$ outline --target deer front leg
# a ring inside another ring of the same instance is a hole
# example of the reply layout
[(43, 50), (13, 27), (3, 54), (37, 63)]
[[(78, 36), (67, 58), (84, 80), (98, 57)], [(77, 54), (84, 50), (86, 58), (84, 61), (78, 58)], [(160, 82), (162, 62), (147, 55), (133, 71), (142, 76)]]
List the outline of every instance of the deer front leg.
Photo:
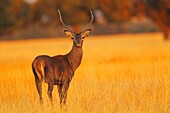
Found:
[(35, 81), (37, 90), (39, 95), (40, 101), (40, 103), (43, 103), (42, 92), (42, 81), (40, 80), (36, 77), (35, 76)]
[(62, 102), (62, 85), (57, 85), (58, 89), (59, 96), (60, 100), (60, 105)]
[(70, 81), (65, 81), (62, 86), (61, 91), (60, 98), (60, 102), (61, 106), (62, 104), (66, 104), (67, 94), (67, 93), (69, 86)]

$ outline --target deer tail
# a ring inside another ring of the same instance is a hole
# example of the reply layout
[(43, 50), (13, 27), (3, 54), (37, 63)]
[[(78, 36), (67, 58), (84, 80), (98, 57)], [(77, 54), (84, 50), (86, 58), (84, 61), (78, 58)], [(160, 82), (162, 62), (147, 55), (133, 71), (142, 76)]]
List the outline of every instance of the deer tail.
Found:
[(33, 62), (32, 66), (32, 70), (34, 74), (35, 78), (37, 78), (41, 81), (45, 80), (44, 79), (44, 69), (43, 65), (39, 62), (34, 62), (36, 63)]

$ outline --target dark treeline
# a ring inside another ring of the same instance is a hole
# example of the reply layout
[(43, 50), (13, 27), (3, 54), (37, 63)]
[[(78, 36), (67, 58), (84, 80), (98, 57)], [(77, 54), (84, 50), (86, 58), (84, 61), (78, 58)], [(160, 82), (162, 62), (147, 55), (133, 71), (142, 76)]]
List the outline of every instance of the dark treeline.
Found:
[[(166, 39), (170, 38), (170, 0), (38, 0), (34, 3), (29, 3), (25, 1), (27, 0), (1, 0), (0, 5), (0, 35), (2, 35), (10, 33), (15, 29), (21, 29), (27, 27), (31, 25), (46, 26), (55, 26), (60, 25), (57, 10), (59, 9), (61, 10), (64, 22), (71, 25), (78, 24), (83, 24), (88, 22), (89, 20), (89, 10), (98, 11), (103, 12), (101, 13), (104, 18), (101, 23), (120, 23), (126, 21), (132, 20), (135, 17), (139, 19), (149, 18), (157, 24), (160, 29), (164, 32), (165, 36)], [(95, 24), (97, 24), (101, 22), (95, 19)]]

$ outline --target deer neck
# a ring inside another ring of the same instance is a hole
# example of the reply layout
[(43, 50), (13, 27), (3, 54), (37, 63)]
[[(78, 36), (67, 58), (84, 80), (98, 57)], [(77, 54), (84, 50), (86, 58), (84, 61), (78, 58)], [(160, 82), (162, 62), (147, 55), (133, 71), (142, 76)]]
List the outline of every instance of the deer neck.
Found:
[(75, 43), (73, 41), (73, 45), (71, 50), (67, 55), (67, 57), (71, 66), (72, 66), (72, 70), (75, 71), (79, 66), (81, 62), (83, 54), (82, 46), (77, 47)]

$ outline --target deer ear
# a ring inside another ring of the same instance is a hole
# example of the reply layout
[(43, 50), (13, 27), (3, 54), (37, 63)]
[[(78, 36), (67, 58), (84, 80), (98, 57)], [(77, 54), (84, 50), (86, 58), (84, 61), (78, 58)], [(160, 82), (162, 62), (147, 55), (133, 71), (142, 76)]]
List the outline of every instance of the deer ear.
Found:
[(83, 31), (81, 35), (81, 37), (86, 38), (84, 37), (88, 37), (91, 31), (91, 29), (86, 29), (88, 30)]
[(64, 30), (66, 36), (70, 38), (73, 38), (75, 36), (72, 34), (73, 33), (67, 30)]

